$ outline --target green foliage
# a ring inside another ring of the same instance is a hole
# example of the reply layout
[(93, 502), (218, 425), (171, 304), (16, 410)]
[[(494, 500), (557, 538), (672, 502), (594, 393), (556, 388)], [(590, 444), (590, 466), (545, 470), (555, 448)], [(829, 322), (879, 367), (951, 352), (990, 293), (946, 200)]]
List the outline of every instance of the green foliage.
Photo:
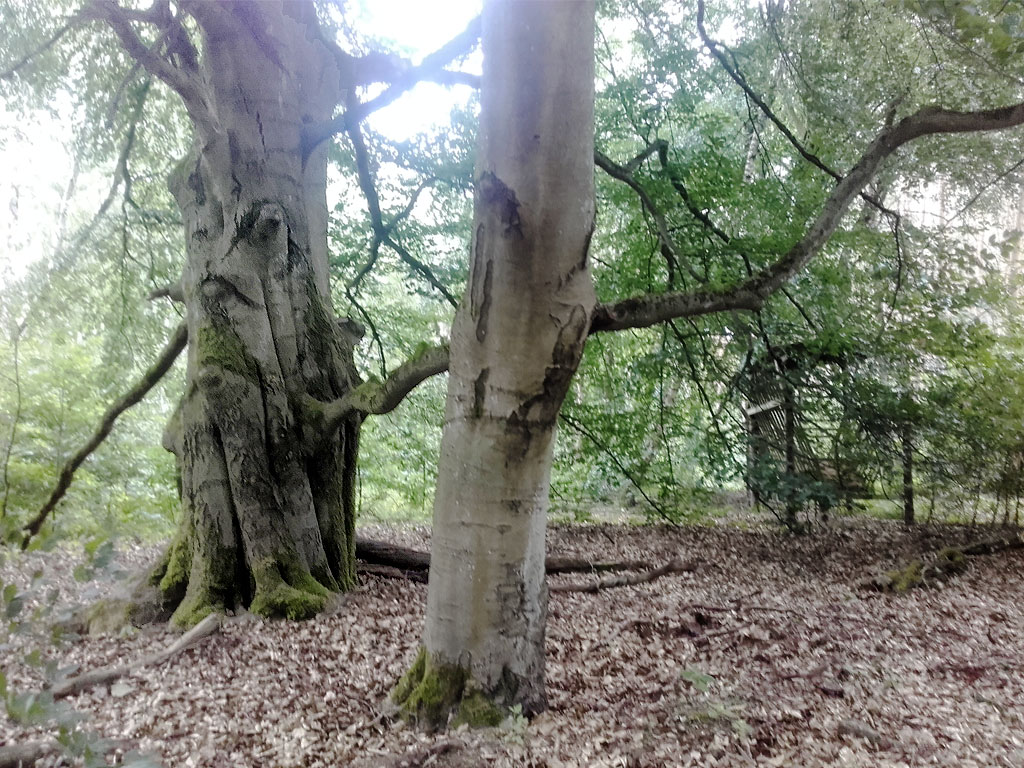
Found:
[[(1020, 139), (1001, 134), (933, 138), (908, 147), (882, 170), (870, 191), (887, 206), (907, 211), (931, 201), (942, 213), (906, 214), (900, 222), (859, 201), (821, 255), (756, 316), (740, 313), (677, 321), (661, 328), (592, 338), (566, 401), (553, 467), (553, 515), (583, 521), (610, 510), (648, 519), (698, 520), (716, 505), (714, 493), (754, 480), (781, 506), (837, 508), (844, 500), (840, 487), (819, 472), (780, 473), (776, 465), (748, 466), (742, 382), (752, 363), (798, 344), (817, 357), (845, 357), (851, 364), (800, 368), (801, 438), (815, 458), (854, 470), (876, 496), (899, 496), (901, 431), (912, 429), (918, 498), (932, 510), (1015, 517), (1023, 488), (1020, 331), (1005, 268), (1016, 257), (1021, 233), (1004, 232), (1019, 185)], [(87, 438), (104, 408), (153, 357), (179, 316), (165, 305), (142, 301), (147, 292), (178, 278), (182, 250), (180, 222), (164, 180), (187, 150), (189, 124), (173, 95), (144, 77), (100, 24), (74, 29), (0, 86), (11, 123), (0, 144), (60, 117), (69, 160), (65, 178), (33, 195), (38, 211), (13, 225), (8, 243), (34, 264), (1, 263), (0, 459), (5, 453), (2, 528), (9, 536), (42, 504), (67, 456)], [(729, 286), (773, 262), (799, 238), (835, 184), (754, 107), (695, 37), (692, 3), (606, 0), (600, 4), (596, 146), (616, 162), (625, 164), (659, 139), (666, 147), (636, 160), (634, 178), (662, 217), (674, 247), (660, 244), (655, 219), (628, 185), (597, 172), (598, 218), (591, 259), (599, 299)], [(968, 110), (1011, 102), (1022, 74), (1022, 17), (1017, 4), (993, 0), (965, 3), (919, 0), (870, 4), (815, 0), (768, 13), (747, 3), (715, 3), (706, 20), (709, 34), (727, 44), (739, 72), (809, 152), (842, 175), (881, 128), (929, 103)], [(400, 142), (365, 130), (383, 221), (399, 250), (375, 241), (349, 142), (332, 144), (330, 249), (335, 308), (367, 327), (355, 359), (362, 377), (382, 376), (427, 344), (447, 341), (453, 310), (430, 280), (460, 297), (468, 267), (477, 103), (456, 108), (449, 124)], [(167, 535), (176, 514), (175, 469), (157, 439), (181, 391), (180, 371), (123, 418), (102, 448), (86, 462), (53, 519), (58, 537), (119, 530), (150, 538)], [(363, 520), (426, 520), (431, 508), (443, 411), (444, 380), (424, 383), (392, 414), (365, 422), (358, 479)], [(0, 62), (15, 62), (51, 36), (73, 4), (50, 3), (47, 14), (31, 14), (22, 3), (1, 3)], [(111, 190), (111, 172), (126, 147), (130, 160)]]

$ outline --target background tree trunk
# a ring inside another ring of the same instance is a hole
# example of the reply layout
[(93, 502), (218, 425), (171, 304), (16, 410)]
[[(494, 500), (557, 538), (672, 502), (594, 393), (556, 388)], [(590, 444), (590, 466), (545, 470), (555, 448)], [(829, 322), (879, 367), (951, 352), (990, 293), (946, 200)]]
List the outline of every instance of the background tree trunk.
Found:
[(360, 419), (354, 415), (326, 442), (303, 432), (303, 403), (335, 400), (358, 383), (352, 360), (352, 340), (337, 327), (329, 295), (326, 240), (326, 147), (302, 157), (302, 126), (329, 120), (338, 98), (339, 76), (335, 60), (321, 39), (312, 3), (199, 3), (192, 11), (201, 28), (204, 53), (199, 71), (207, 93), (206, 120), (196, 120), (193, 150), (168, 181), (182, 211), (186, 229), (187, 263), (182, 277), (189, 337), (186, 392), (164, 441), (180, 460), (183, 515), (178, 535), (154, 576), (167, 602), (177, 605), (175, 622), (191, 626), (211, 611), (248, 604), (255, 612), (305, 618), (322, 608), (329, 593), (354, 585), (354, 478)]
[(908, 420), (901, 427), (902, 461), (902, 478), (903, 520), (906, 525), (913, 525), (915, 521), (914, 486), (913, 471), (913, 452), (914, 448), (913, 429), (911, 424)]
[(485, 5), (482, 38), (485, 55), (470, 279), (453, 327), (449, 385), (435, 505), (426, 627), (421, 657), (393, 693), (409, 714), (430, 726), (442, 725), (457, 707), (457, 722), (492, 723), (508, 705), (520, 704), (526, 714), (544, 709), (545, 533), (552, 445), (558, 411), (580, 360), (595, 301), (588, 263), (588, 247), (594, 223), (593, 154), (594, 10), (591, 2), (531, 2), (499, 0)]

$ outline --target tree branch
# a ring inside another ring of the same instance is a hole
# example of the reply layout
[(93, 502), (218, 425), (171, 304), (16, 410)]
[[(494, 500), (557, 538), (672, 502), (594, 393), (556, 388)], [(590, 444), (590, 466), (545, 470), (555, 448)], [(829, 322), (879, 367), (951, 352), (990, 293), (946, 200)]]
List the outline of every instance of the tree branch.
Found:
[(676, 318), (700, 316), (717, 312), (738, 310), (757, 311), (763, 306), (765, 298), (747, 287), (747, 281), (731, 289), (690, 292), (673, 292), (661, 294), (647, 294), (611, 303), (598, 305), (593, 311), (590, 333), (647, 327)]
[(449, 360), (449, 350), (447, 344), (435, 347), (426, 347), (395, 369), (382, 381), (371, 379), (353, 389), (341, 398), (325, 404), (308, 397), (304, 411), (307, 417), (311, 443), (317, 444), (333, 435), (347, 417), (354, 413), (381, 415), (393, 411), (415, 387), (427, 379), (448, 370)]
[(549, 592), (571, 592), (594, 593), (604, 589), (627, 586), (632, 586), (651, 582), (670, 573), (677, 573), (692, 572), (698, 569), (699, 565), (698, 561), (691, 561), (685, 562), (676, 558), (659, 567), (639, 574), (623, 574), (615, 576), (608, 576), (583, 584), (556, 584), (548, 587)]
[(595, 150), (595, 163), (612, 177), (621, 181), (634, 190), (639, 197), (643, 206), (654, 220), (659, 242), (668, 251), (675, 263), (684, 266), (689, 274), (698, 282), (703, 283), (707, 281), (689, 265), (688, 260), (683, 258), (669, 232), (664, 215), (659, 211), (646, 191), (633, 177), (627, 167), (619, 166), (598, 150)]
[(185, 323), (180, 323), (158, 358), (133, 387), (105, 412), (95, 432), (89, 439), (65, 464), (60, 474), (56, 485), (48, 499), (35, 516), (23, 529), (25, 533), (21, 547), (26, 548), (32, 537), (38, 533), (52, 510), (63, 497), (70, 486), (75, 472), (85, 460), (109, 435), (117, 419), (122, 413), (139, 402), (162, 378), (170, 369), (187, 342), (187, 329)]
[(64, 35), (83, 21), (83, 13), (79, 11), (70, 16), (66, 22), (49, 38), (34, 49), (27, 53), (8, 68), (0, 72), (0, 80), (7, 80), (14, 76), (25, 66), (38, 56), (44, 53), (56, 44)]
[(631, 483), (661, 518), (674, 527), (679, 525), (662, 507), (647, 494), (640, 483), (625, 466), (610, 448), (606, 445), (589, 430), (566, 413), (562, 412), (558, 416), (563, 422), (588, 439), (600, 450), (608, 456), (627, 480)]
[[(211, 125), (215, 122), (213, 112), (209, 105), (202, 82), (198, 77), (176, 66), (159, 54), (157, 50), (163, 37), (152, 48), (146, 45), (135, 30), (127, 12), (112, 0), (94, 0), (91, 7), (93, 15), (108, 24), (119, 38), (125, 50), (149, 72), (160, 79), (181, 97), (190, 116), (198, 127)], [(168, 26), (164, 36), (173, 29)]]
[(356, 123), (348, 127), (347, 131), (353, 146), (359, 185), (367, 201), (371, 224), (374, 235), (374, 242), (371, 247), (371, 257), (367, 264), (356, 277), (351, 288), (358, 284), (376, 261), (380, 243), (387, 245), (406, 263), (425, 278), (434, 288), (440, 292), (452, 307), (457, 308), (458, 302), (452, 294), (427, 265), (412, 255), (406, 248), (395, 241), (390, 234), (400, 218), (408, 214), (420, 192), (416, 191), (406, 210), (400, 213), (387, 225), (383, 223), (379, 200), (369, 161), (369, 156), (360, 126)]
[(398, 254), (401, 259), (413, 269), (421, 274), (445, 299), (453, 308), (458, 309), (458, 301), (443, 283), (438, 279), (427, 265), (415, 257), (403, 246), (395, 241), (389, 236), (385, 236), (382, 241)]
[(181, 303), (185, 301), (182, 282), (179, 278), (177, 281), (155, 289), (146, 297), (150, 300), (166, 297), (174, 302)]
[(61, 752), (61, 745), (53, 738), (52, 740), (28, 742), (23, 744), (15, 744), (0, 746), (0, 768), (22, 768), (36, 765), (45, 758), (51, 755), (55, 755)]
[(481, 21), (479, 16), (472, 20), (462, 32), (436, 51), (426, 56), (418, 66), (412, 67), (400, 74), (384, 92), (366, 102), (357, 102), (348, 106), (345, 111), (330, 121), (309, 127), (303, 134), (303, 149), (306, 156), (321, 143), (336, 134), (348, 131), (350, 127), (359, 123), (370, 114), (392, 103), (420, 81), (433, 81), (444, 85), (463, 84), (479, 87), (479, 78), (468, 73), (447, 71), (443, 67), (449, 62), (468, 53), (476, 43), (480, 35)]
[(54, 699), (59, 699), (85, 691), (102, 684), (107, 684), (147, 666), (152, 666), (163, 662), (177, 655), (221, 630), (224, 618), (223, 614), (214, 612), (209, 615), (163, 650), (155, 652), (129, 663), (105, 667), (83, 673), (55, 684), (50, 691)]
[[(829, 166), (819, 157), (808, 150), (781, 120), (761, 97), (756, 93), (736, 67), (731, 64), (723, 52), (723, 45), (710, 38), (704, 26), (704, 17), (705, 9), (704, 0), (698, 0), (697, 17), (697, 27), (701, 39), (733, 80), (759, 109), (779, 130), (804, 159), (838, 181), (842, 179), (841, 174)], [(863, 192), (857, 192), (865, 201), (887, 215), (896, 217), (896, 212), (884, 206), (878, 198)]]
[(1009, 106), (971, 112), (960, 112), (933, 106), (922, 109), (881, 132), (846, 176), (841, 179), (827, 199), (820, 213), (801, 239), (774, 263), (733, 287), (719, 290), (639, 296), (614, 303), (598, 305), (592, 317), (591, 332), (618, 330), (645, 327), (679, 317), (691, 317), (726, 310), (759, 310), (764, 302), (809, 263), (837, 228), (853, 197), (860, 193), (884, 160), (905, 144), (927, 135), (1002, 130), (1024, 124), (1024, 102)]

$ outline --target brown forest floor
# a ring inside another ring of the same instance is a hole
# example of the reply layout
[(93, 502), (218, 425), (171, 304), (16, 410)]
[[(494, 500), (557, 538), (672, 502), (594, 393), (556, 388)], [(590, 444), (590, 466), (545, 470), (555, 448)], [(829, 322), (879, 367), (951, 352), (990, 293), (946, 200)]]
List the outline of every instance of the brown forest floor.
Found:
[[(1017, 551), (973, 558), (968, 572), (943, 586), (896, 595), (857, 591), (857, 580), (942, 546), (982, 538), (980, 529), (928, 526), (908, 532), (895, 523), (843, 521), (802, 538), (771, 529), (743, 530), (733, 525), (681, 529), (594, 526), (553, 528), (548, 535), (550, 552), (606, 559), (645, 559), (657, 565), (676, 555), (702, 561), (696, 573), (670, 575), (652, 583), (589, 594), (552, 594), (547, 638), (549, 710), (528, 725), (522, 719), (490, 732), (429, 735), (378, 718), (379, 703), (412, 659), (423, 627), (425, 585), (369, 576), (328, 615), (300, 624), (244, 618), (173, 660), (68, 701), (89, 716), (88, 728), (153, 755), (167, 767), (470, 766), (1024, 766), (1024, 553)], [(163, 628), (128, 636), (86, 638), (51, 653), (62, 663), (91, 667), (131, 660), (167, 645), (173, 636)], [(42, 565), (67, 574), (67, 556), (34, 554), (14, 564), (25, 574)], [(371, 529), (369, 534), (426, 549), (425, 531)], [(22, 687), (39, 684), (10, 654), (4, 660), (12, 683)], [(0, 745), (39, 735), (0, 720)]]

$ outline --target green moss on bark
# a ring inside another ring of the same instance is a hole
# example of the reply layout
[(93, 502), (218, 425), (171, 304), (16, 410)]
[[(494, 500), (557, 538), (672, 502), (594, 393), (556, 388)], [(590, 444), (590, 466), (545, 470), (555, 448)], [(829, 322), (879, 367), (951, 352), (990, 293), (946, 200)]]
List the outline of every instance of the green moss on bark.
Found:
[(180, 603), (184, 598), (188, 584), (192, 562), (192, 553), (186, 532), (183, 525), (178, 531), (164, 555), (151, 574), (150, 583), (158, 588), (167, 603), (172, 605)]
[(202, 369), (209, 366), (214, 366), (233, 373), (245, 379), (252, 381), (258, 381), (258, 364), (249, 353), (237, 335), (230, 328), (207, 325), (199, 328), (196, 344), (198, 368)]
[(292, 620), (308, 619), (323, 611), (332, 592), (313, 578), (294, 556), (282, 555), (275, 559), (258, 564), (253, 570), (256, 592), (250, 607), (252, 613), (269, 617), (285, 617)]
[(471, 728), (494, 727), (500, 725), (506, 716), (505, 712), (481, 691), (474, 691), (470, 693), (465, 693), (460, 703), (452, 724), (453, 728), (465, 724)]
[(403, 716), (430, 730), (441, 728), (447, 723), (450, 714), (462, 697), (468, 675), (466, 670), (459, 666), (443, 663), (430, 659), (425, 648), (421, 649), (412, 667), (400, 681), (392, 693), (392, 700), (399, 705)]
[(270, 590), (258, 590), (249, 609), (255, 614), (270, 617), (283, 617), (293, 620), (302, 620), (311, 618), (323, 610), (326, 606), (327, 601), (325, 597), (297, 589), (286, 584), (282, 583)]
[(923, 581), (924, 573), (922, 563), (916, 559), (902, 569), (888, 572), (889, 585), (891, 590), (898, 593), (903, 593), (920, 585)]
[(208, 589), (195, 589), (181, 601), (171, 618), (170, 623), (184, 630), (190, 629), (212, 613), (224, 612), (224, 606), (215, 601)]
[(965, 572), (968, 568), (968, 562), (965, 554), (962, 550), (952, 547), (942, 549), (939, 553), (936, 562), (936, 566), (943, 575), (950, 576), (961, 574)]
[(507, 711), (478, 686), (463, 667), (431, 659), (425, 648), (421, 648), (412, 666), (392, 691), (391, 700), (397, 705), (402, 716), (429, 730), (434, 730), (445, 727), (451, 716), (453, 728), (464, 724), (473, 728), (498, 726), (506, 717)]

